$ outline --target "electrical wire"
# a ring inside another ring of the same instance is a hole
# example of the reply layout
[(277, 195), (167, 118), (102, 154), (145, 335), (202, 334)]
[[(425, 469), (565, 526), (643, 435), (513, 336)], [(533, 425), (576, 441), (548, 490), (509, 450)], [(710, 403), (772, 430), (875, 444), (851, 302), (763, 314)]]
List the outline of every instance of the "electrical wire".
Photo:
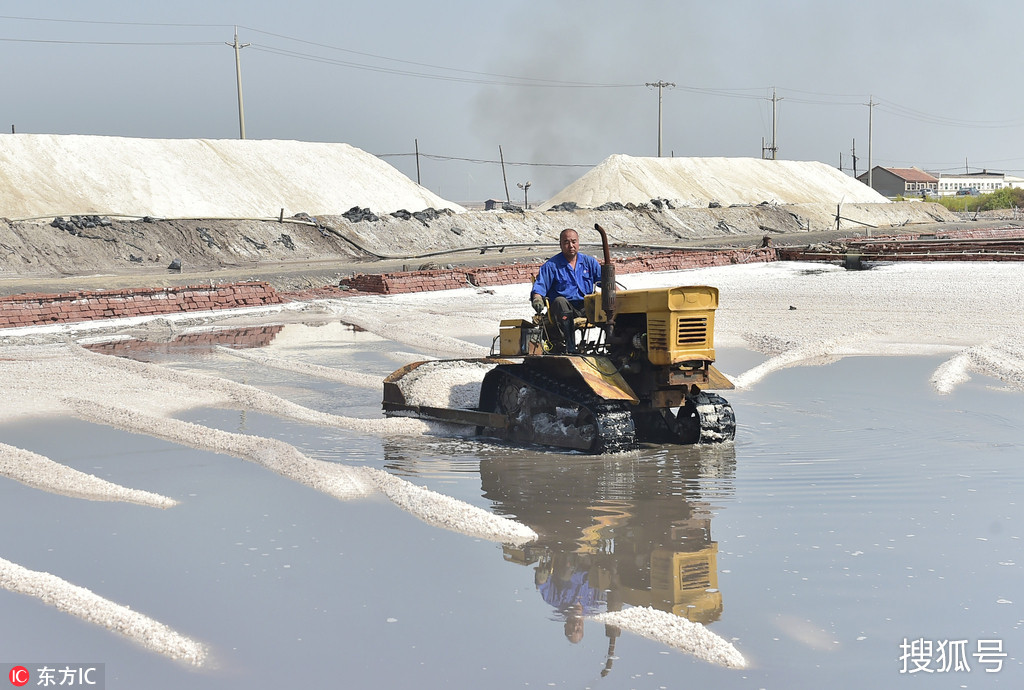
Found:
[[(560, 80), (468, 70), (354, 50), (242, 25), (186, 23), (136, 22), (53, 18), (0, 15), (2, 20), (83, 25), (180, 28), (242, 28), (251, 32), (324, 50), (335, 51), (368, 59), (406, 65), (410, 68), (390, 67), (293, 50), (273, 45), (252, 43), (247, 46), (254, 50), (277, 56), (340, 67), (413, 78), (492, 86), (575, 89), (608, 89), (641, 88), (643, 83), (610, 83)], [(1024, 126), (1024, 118), (1001, 120), (976, 120), (939, 115), (901, 105), (887, 99), (879, 98), (872, 104), (889, 115), (922, 123), (945, 127), (977, 129), (1010, 128)], [(70, 40), (0, 37), (0, 42), (77, 45), (152, 47), (178, 47), (217, 46), (223, 43), (207, 41), (118, 41)], [(845, 107), (866, 105), (863, 95), (821, 92), (788, 88), (779, 90), (788, 94), (784, 98), (795, 104)], [(669, 88), (692, 94), (721, 98), (760, 100), (765, 87), (736, 88), (704, 87), (681, 84)]]

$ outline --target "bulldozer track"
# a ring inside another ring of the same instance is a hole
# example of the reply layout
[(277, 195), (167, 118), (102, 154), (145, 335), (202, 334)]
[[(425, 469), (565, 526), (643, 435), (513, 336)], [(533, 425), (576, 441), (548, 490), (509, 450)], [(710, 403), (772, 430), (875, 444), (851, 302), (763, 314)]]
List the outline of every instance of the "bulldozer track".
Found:
[[(504, 377), (498, 386), (496, 405), (511, 418), (510, 439), (583, 450), (592, 453), (614, 453), (634, 450), (637, 446), (635, 429), (629, 402), (604, 400), (590, 391), (566, 383), (535, 370), (517, 365), (502, 365), (487, 375)], [(541, 426), (545, 420), (558, 418), (574, 420), (573, 424), (558, 424), (559, 434), (546, 433)], [(575, 414), (567, 414), (565, 410), (571, 410)]]
[(736, 426), (735, 415), (732, 407), (723, 397), (713, 393), (702, 391), (693, 400), (695, 407), (694, 413), (699, 421), (699, 438), (698, 443), (705, 444), (729, 441), (735, 439)]

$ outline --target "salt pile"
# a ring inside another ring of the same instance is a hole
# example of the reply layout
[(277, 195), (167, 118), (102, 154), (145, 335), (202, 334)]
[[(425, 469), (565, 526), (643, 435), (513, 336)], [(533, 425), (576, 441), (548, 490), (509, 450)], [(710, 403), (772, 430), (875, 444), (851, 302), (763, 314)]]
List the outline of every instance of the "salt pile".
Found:
[(378, 214), (404, 210), (416, 212), (431, 208), (463, 212), (464, 208), (444, 200), (414, 182), (388, 164), (366, 152), (346, 144), (267, 140), (152, 139), (75, 135), (11, 134), (0, 137), (0, 217), (15, 219), (76, 215), (116, 215), (179, 218), (276, 218), (280, 214), (341, 215), (356, 206), (368, 206)]
[(633, 157), (619, 154), (611, 156), (538, 208), (545, 210), (566, 202), (573, 202), (583, 208), (594, 208), (609, 203), (649, 203), (653, 199), (670, 200), (675, 206), (707, 207), (712, 201), (724, 205), (755, 205), (765, 202), (774, 204), (847, 203), (889, 203), (887, 199), (859, 181), (826, 164), (813, 161), (776, 161), (747, 158), (665, 158)]
[(155, 493), (127, 488), (60, 464), (48, 458), (26, 450), (0, 443), (0, 474), (29, 486), (52, 493), (89, 500), (122, 501), (151, 507), (168, 508), (177, 505), (177, 501)]
[(279, 357), (265, 355), (256, 351), (217, 346), (217, 351), (254, 362), (263, 366), (296, 373), (324, 380), (351, 386), (370, 389), (379, 389), (381, 385), (381, 380), (379, 376), (350, 371)]
[(397, 505), (426, 523), (470, 536), (520, 547), (535, 540), (539, 537), (534, 530), (511, 519), (498, 516), (464, 502), (415, 485), (383, 471), (370, 468), (363, 468), (384, 495)]
[(647, 638), (676, 648), (705, 661), (728, 668), (743, 669), (748, 665), (742, 655), (731, 643), (712, 632), (702, 625), (669, 613), (648, 607), (632, 607), (621, 611), (607, 612), (593, 616), (593, 620), (607, 624), (617, 626)]
[(0, 588), (35, 597), (59, 610), (118, 633), (161, 655), (199, 667), (206, 662), (209, 652), (205, 646), (144, 615), (99, 596), (89, 590), (72, 584), (52, 574), (30, 570), (0, 557)]
[(413, 370), (398, 382), (407, 404), (440, 407), (475, 408), (479, 403), (480, 386), (484, 377), (497, 364), (488, 362), (466, 361), (428, 361)]

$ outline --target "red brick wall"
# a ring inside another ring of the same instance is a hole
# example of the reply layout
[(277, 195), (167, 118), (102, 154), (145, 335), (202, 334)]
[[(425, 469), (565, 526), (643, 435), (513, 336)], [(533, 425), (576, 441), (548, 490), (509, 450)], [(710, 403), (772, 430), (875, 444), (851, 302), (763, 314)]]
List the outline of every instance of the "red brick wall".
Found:
[[(445, 269), (357, 275), (345, 281), (349, 289), (326, 288), (283, 296), (267, 283), (254, 282), (209, 286), (194, 286), (97, 291), (82, 291), (60, 294), (25, 294), (0, 298), (0, 328), (52, 324), (108, 318), (154, 315), (281, 303), (286, 299), (310, 299), (320, 297), (337, 297), (361, 293), (394, 294), (533, 282), (540, 265), (531, 263), (460, 269)], [(617, 274), (664, 271), (777, 260), (776, 250), (771, 248), (749, 249), (674, 251), (644, 254), (615, 260)]]
[[(354, 276), (345, 282), (351, 289), (367, 293), (389, 294), (525, 283), (532, 282), (541, 264), (531, 263), (459, 269), (412, 271), (381, 274), (362, 274)], [(649, 254), (633, 257), (615, 259), (616, 271), (618, 275), (630, 273), (668, 271), (743, 263), (776, 261), (776, 250), (769, 248), (710, 251), (675, 251)]]
[(34, 293), (0, 297), (0, 328), (72, 322), (108, 318), (154, 315), (282, 303), (282, 299), (269, 284), (261, 282), (249, 282), (212, 286), (184, 286), (161, 288), (137, 288), (121, 290), (81, 291), (59, 294), (46, 294)]

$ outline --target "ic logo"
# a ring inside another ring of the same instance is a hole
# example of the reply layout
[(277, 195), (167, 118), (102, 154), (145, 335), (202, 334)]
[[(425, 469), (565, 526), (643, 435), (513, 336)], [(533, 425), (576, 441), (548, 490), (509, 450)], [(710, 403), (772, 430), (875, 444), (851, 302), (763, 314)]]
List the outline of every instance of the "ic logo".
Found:
[(30, 674), (27, 668), (23, 666), (14, 666), (9, 673), (9, 679), (11, 684), (18, 687), (26, 685), (30, 679)]

